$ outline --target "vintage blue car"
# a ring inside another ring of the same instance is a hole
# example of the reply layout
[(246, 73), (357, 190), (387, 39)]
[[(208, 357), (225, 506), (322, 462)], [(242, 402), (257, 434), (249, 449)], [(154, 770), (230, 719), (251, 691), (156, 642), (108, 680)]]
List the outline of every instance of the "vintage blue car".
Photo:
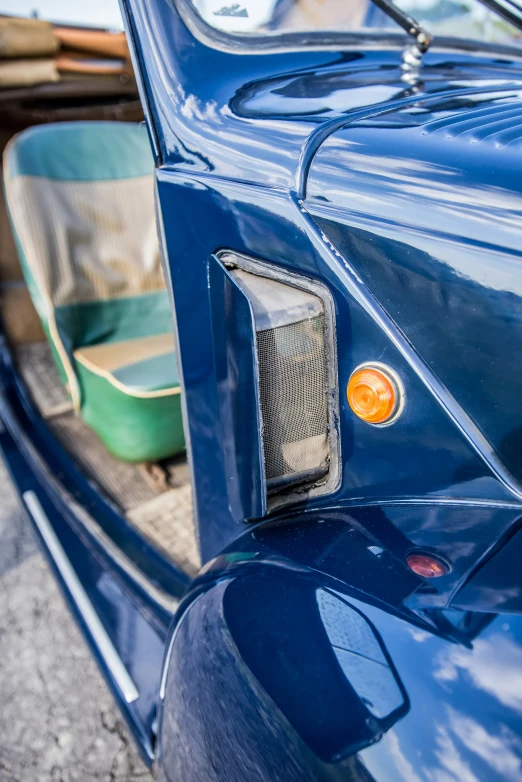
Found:
[(147, 764), (163, 782), (456, 782), (522, 780), (522, 9), (512, 0), (189, 0), (123, 0), (125, 24), (147, 123), (93, 120), (32, 125), (11, 138), (4, 153), (5, 198), (27, 295), (17, 312), (36, 323), (30, 341), (7, 332), (0, 351), (0, 447), (53, 569)]

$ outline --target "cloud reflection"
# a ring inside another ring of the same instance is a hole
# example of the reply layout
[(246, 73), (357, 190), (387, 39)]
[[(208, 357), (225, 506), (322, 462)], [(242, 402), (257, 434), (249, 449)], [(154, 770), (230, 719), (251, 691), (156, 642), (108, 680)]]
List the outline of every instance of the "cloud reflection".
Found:
[(439, 725), (437, 728), (436, 743), (438, 748), (435, 754), (442, 768), (438, 769), (430, 770), (426, 772), (427, 777), (434, 782), (479, 782), (478, 778), (473, 772), (469, 766), (462, 757), (455, 743), (450, 736), (447, 729)]
[(449, 720), (452, 731), (466, 748), (484, 761), (496, 772), (508, 780), (520, 780), (522, 776), (522, 760), (520, 756), (521, 741), (507, 726), (500, 726), (500, 735), (494, 735), (487, 732), (482, 725), (473, 719), (463, 715), (453, 709), (449, 709)]
[(522, 648), (509, 637), (498, 633), (485, 640), (481, 639), (474, 642), (474, 648), (470, 650), (457, 646), (444, 650), (437, 659), (438, 668), (434, 671), (434, 677), (442, 683), (456, 681), (460, 676), (471, 678), (475, 686), (490, 695), (502, 704), (522, 715)]

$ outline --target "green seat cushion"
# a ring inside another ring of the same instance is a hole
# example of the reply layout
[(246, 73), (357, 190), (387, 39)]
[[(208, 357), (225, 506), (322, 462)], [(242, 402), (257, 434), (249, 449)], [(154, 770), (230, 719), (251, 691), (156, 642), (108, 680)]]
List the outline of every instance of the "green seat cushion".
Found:
[(122, 460), (135, 462), (154, 461), (183, 451), (185, 446), (182, 420), (180, 387), (172, 333), (153, 337), (88, 347), (74, 352), (75, 370), (79, 379), (82, 393), (81, 415), (86, 424), (93, 428), (109, 451)]
[(175, 353), (172, 351), (165, 354), (146, 358), (113, 371), (114, 378), (132, 392), (150, 392), (162, 390), (179, 386), (179, 381)]

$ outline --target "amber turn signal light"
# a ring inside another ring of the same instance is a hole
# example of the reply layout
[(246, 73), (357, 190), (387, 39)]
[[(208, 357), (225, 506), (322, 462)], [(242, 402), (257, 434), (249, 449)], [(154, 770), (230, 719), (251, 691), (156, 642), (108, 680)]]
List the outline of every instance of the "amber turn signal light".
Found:
[(399, 384), (400, 382), (391, 370), (383, 365), (374, 365), (368, 364), (357, 368), (352, 374), (348, 382), (347, 393), (348, 402), (353, 413), (366, 422), (373, 424), (382, 424), (391, 422), (397, 416), (400, 411), (402, 400), (402, 391)]

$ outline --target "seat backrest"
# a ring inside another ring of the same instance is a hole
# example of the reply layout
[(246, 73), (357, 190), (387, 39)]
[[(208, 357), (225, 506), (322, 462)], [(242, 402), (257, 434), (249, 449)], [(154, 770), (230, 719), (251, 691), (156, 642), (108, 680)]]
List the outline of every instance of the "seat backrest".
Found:
[(153, 183), (153, 161), (145, 127), (121, 122), (72, 122), (39, 126), (24, 131), (13, 138), (4, 152), (4, 175), (7, 203), (23, 270), (31, 296), (49, 339), (63, 379), (68, 383), (75, 404), (79, 406), (79, 392), (71, 357), (76, 348), (161, 333), (172, 330), (170, 306), (161, 269), (154, 210)]

